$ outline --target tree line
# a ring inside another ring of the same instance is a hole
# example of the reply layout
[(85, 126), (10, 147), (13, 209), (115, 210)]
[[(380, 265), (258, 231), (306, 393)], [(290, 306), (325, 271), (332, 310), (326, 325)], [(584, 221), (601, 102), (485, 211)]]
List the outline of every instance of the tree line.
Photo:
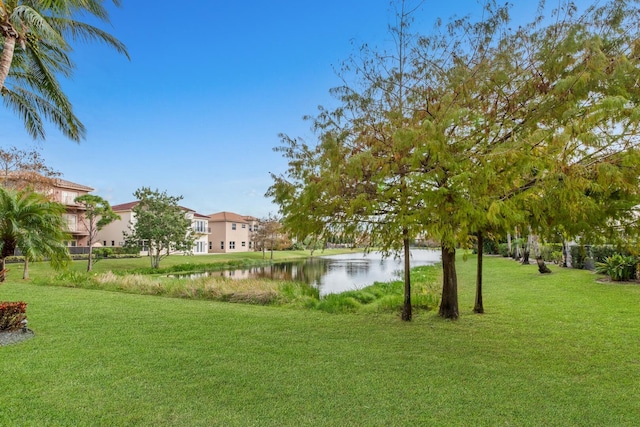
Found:
[(318, 140), (311, 142), (281, 134), (281, 146), (274, 148), (288, 160), (288, 169), (282, 174), (272, 174), (273, 182), (267, 194), (279, 205), (285, 227), (296, 239), (365, 236), (385, 253), (405, 253), (405, 300), (401, 319), (412, 320), (409, 243), (423, 234), (441, 243), (443, 278), (439, 316), (458, 319), (456, 249), (478, 243), (479, 252), (476, 312), (482, 312), (481, 249), (484, 236), (503, 236), (516, 228), (544, 238), (612, 238), (637, 232), (633, 211), (638, 202), (640, 163), (637, 150), (640, 84), (640, 12), (635, 1), (614, 0), (598, 2), (580, 11), (572, 1), (561, 1), (553, 11), (541, 2), (532, 21), (516, 27), (511, 17), (511, 6), (485, 1), (481, 20), (466, 17), (437, 22), (431, 34), (413, 34), (411, 25), (420, 9), (403, 1), (396, 3), (396, 21), (389, 29), (395, 45), (387, 50), (363, 46), (338, 72), (344, 84), (331, 90), (338, 102), (335, 108), (320, 108), (317, 114), (307, 117)]

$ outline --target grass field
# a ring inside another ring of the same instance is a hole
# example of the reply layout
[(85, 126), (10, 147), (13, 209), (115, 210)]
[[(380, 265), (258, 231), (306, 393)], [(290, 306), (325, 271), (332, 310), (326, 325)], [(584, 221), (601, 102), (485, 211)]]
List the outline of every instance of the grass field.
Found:
[(555, 268), (552, 275), (539, 276), (535, 266), (522, 266), (503, 258), (487, 258), (485, 266), (485, 315), (472, 315), (475, 260), (472, 256), (467, 262), (458, 261), (461, 318), (455, 322), (441, 320), (435, 312), (419, 311), (412, 323), (402, 323), (396, 314), (331, 314), (301, 309), (234, 304), (35, 285), (14, 279), (0, 286), (0, 300), (27, 300), (29, 324), (37, 335), (29, 341), (0, 348), (0, 425), (67, 426), (89, 425), (294, 426), (486, 425), (635, 426), (640, 418), (640, 285), (602, 283), (590, 272)]

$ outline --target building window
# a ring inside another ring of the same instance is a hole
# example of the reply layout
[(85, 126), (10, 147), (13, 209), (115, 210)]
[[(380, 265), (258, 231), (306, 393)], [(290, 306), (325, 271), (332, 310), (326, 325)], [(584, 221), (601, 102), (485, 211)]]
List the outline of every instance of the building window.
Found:
[(246, 246), (246, 242), (244, 240), (242, 243), (241, 241), (241, 246), (244, 247)]
[(252, 247), (252, 243), (250, 240), (249, 245), (249, 249), (253, 248)]
[(195, 247), (194, 251), (197, 253), (201, 253), (205, 252), (205, 242), (199, 241), (197, 241)]
[(236, 224), (234, 223), (232, 223), (232, 230), (236, 230)]
[(210, 240), (209, 245), (209, 250), (212, 250), (212, 243)]
[(77, 231), (77, 219), (76, 215), (70, 214), (63, 214), (63, 219), (64, 217), (67, 227), (68, 231), (73, 232)]
[(75, 204), (75, 198), (79, 196), (77, 192), (63, 191), (61, 193), (61, 203), (68, 205), (72, 205)]
[(221, 241), (220, 244), (220, 249), (223, 250), (224, 250), (224, 241)]
[(230, 241), (229, 244), (229, 249), (235, 249), (235, 241)]
[(103, 242), (103, 246), (107, 246), (107, 242), (105, 239)]
[(111, 246), (115, 246), (115, 242), (113, 239), (111, 242)]
[(245, 229), (246, 228), (246, 224), (242, 224), (242, 228)]
[(196, 220), (193, 224), (194, 231), (197, 233), (207, 233), (208, 229), (208, 223), (205, 221)]

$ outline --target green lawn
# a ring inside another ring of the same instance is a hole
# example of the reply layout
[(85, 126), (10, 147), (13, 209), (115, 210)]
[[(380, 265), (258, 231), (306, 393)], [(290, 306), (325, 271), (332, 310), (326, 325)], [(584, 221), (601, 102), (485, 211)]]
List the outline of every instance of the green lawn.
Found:
[(0, 348), (0, 425), (67, 426), (89, 425), (210, 426), (329, 425), (333, 426), (446, 425), (534, 425), (635, 426), (640, 418), (640, 285), (597, 283), (591, 272), (553, 268), (553, 275), (539, 276), (535, 266), (520, 266), (505, 258), (486, 258), (484, 315), (472, 315), (475, 260), (458, 261), (461, 318), (455, 322), (440, 320), (435, 312), (419, 312), (412, 323), (402, 323), (396, 315), (331, 314), (301, 309), (254, 306), (34, 285), (14, 279), (0, 286), (0, 300), (27, 300), (29, 324), (37, 335), (29, 341)]

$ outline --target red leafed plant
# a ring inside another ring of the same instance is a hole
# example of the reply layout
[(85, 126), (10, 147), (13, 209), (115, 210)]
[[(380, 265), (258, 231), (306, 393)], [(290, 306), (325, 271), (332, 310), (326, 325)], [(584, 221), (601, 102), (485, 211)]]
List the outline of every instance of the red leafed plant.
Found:
[(0, 303), (0, 331), (15, 330), (24, 327), (23, 322), (26, 318), (26, 309), (27, 303), (19, 301), (20, 302), (9, 302), (5, 301)]

